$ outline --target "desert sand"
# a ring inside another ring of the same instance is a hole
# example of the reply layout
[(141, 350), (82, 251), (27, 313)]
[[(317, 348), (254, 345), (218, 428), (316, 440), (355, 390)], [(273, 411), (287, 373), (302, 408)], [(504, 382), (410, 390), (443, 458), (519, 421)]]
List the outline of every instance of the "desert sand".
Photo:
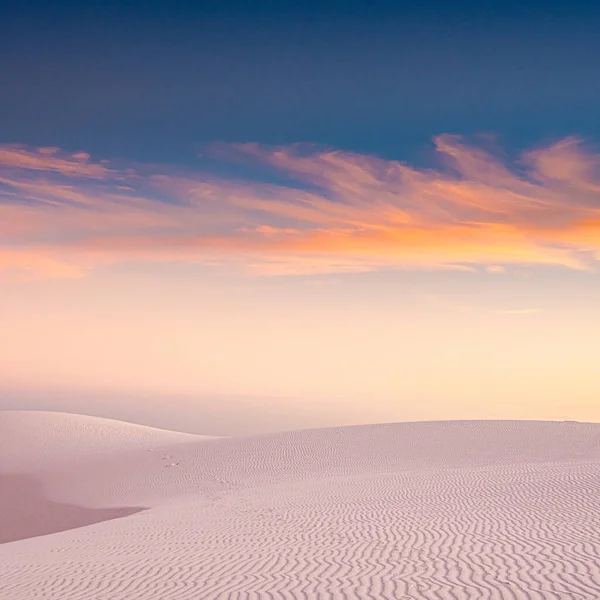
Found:
[(10, 411), (0, 413), (0, 563), (0, 599), (113, 600), (299, 599), (488, 600), (598, 600), (600, 596), (600, 425), (573, 422), (485, 421), (403, 423), (308, 430), (238, 438), (212, 438), (176, 433), (103, 419), (55, 413)]

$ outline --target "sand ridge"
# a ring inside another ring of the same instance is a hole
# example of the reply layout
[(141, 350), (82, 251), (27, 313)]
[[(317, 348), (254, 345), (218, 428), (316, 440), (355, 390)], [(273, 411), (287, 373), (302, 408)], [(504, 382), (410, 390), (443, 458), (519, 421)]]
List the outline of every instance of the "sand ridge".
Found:
[(21, 600), (35, 597), (35, 590), (46, 589), (46, 598), (112, 600), (266, 598), (481, 599), (598, 599), (600, 588), (600, 424), (469, 420), (464, 422), (406, 423), (310, 430), (241, 438), (144, 440), (92, 456), (93, 470), (63, 461), (58, 471), (48, 462), (35, 473), (51, 497), (95, 510), (127, 506), (150, 507), (138, 514), (46, 536), (0, 545), (0, 598)]
[(202, 436), (163, 430), (115, 420), (76, 414), (45, 411), (0, 411), (0, 471), (33, 472), (55, 468), (60, 465), (80, 462), (84, 464), (92, 459), (154, 444), (163, 444), (202, 439)]

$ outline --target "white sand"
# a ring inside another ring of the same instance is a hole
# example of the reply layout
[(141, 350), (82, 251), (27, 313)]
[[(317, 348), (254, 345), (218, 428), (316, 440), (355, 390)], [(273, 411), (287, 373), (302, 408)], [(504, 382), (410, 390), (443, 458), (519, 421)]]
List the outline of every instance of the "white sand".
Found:
[[(315, 430), (242, 438), (209, 439), (87, 417), (48, 413), (0, 412), (0, 496), (5, 498), (0, 525), (11, 522), (11, 538), (39, 535), (0, 544), (0, 600), (154, 600), (328, 598), (487, 600), (600, 599), (600, 425), (544, 422), (449, 422), (393, 424)], [(44, 506), (42, 523), (31, 519), (32, 505)]]

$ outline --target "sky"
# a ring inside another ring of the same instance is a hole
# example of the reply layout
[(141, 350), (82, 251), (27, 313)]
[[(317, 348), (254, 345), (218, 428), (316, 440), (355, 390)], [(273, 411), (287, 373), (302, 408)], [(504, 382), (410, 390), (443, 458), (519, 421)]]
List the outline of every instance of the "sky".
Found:
[(67, 410), (216, 435), (371, 422), (439, 419), (526, 418), (600, 421), (600, 383), (595, 358), (600, 331), (600, 37), (600, 6), (595, 2), (133, 2), (58, 2), (0, 3), (0, 107), (0, 408)]

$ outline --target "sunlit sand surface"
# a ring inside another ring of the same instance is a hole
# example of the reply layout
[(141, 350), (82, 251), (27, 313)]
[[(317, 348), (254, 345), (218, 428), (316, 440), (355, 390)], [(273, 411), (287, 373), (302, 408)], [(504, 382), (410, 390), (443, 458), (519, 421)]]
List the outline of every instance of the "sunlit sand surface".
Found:
[(387, 424), (310, 430), (239, 438), (205, 438), (90, 417), (38, 412), (2, 412), (0, 418), (0, 592), (2, 600), (56, 599), (67, 600), (321, 599), (562, 600), (600, 599), (600, 425), (564, 422), (474, 421)]

